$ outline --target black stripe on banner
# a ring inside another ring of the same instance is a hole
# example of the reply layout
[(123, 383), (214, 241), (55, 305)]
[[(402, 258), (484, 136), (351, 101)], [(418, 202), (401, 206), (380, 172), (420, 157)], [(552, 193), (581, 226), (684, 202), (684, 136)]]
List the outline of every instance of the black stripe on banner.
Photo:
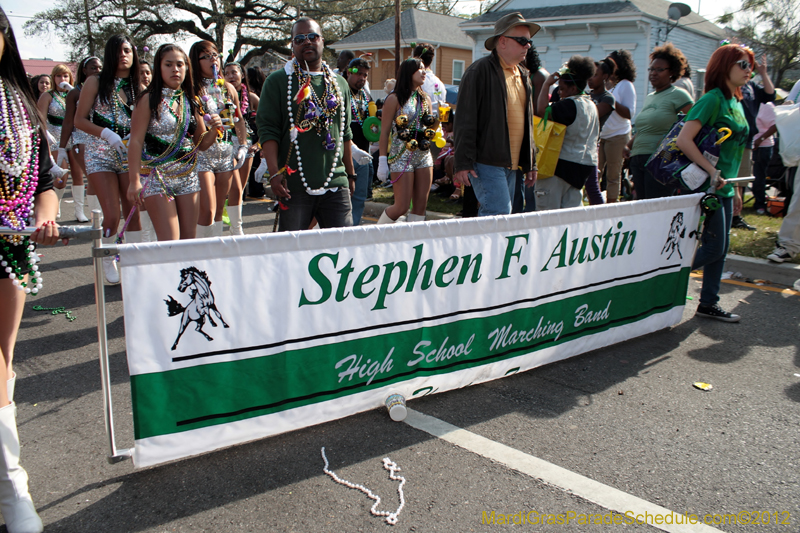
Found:
[(229, 350), (223, 350), (207, 352), (173, 358), (171, 362), (178, 362), (221, 355), (241, 353), (266, 349), (298, 343), (346, 335), (368, 331), (438, 320), (460, 315), (483, 312), (506, 308), (525, 303), (531, 303), (543, 299), (578, 291), (589, 288), (605, 285), (619, 281), (639, 278), (656, 272), (673, 270), (682, 268), (681, 265), (671, 265), (636, 274), (625, 276), (551, 293), (533, 298), (523, 299), (478, 309), (463, 310), (431, 317), (426, 317), (387, 324), (383, 324), (299, 338), (283, 340), (279, 342), (249, 347), (245, 347)]
[[(517, 352), (528, 351), (533, 351), (541, 345), (554, 342), (551, 339), (511, 349), (498, 353), (479, 358), (461, 361), (455, 361), (451, 363), (433, 368), (419, 368), (379, 379), (375, 379), (372, 383), (377, 385), (385, 382), (397, 380), (397, 378), (409, 378), (417, 374), (428, 372), (437, 374), (444, 370), (457, 368), (461, 366), (479, 366), (475, 363), (488, 363), (495, 359), (500, 359)], [(363, 383), (348, 386), (329, 391), (323, 391), (307, 395), (290, 398), (269, 404), (261, 405), (230, 412), (203, 416), (176, 422), (177, 427), (212, 420), (236, 416), (262, 410), (276, 408), (287, 404), (309, 400), (323, 396), (341, 393), (364, 387)], [(671, 309), (675, 306), (671, 303), (660, 306), (656, 306), (635, 315), (620, 318), (589, 327), (582, 328), (562, 337), (566, 342), (571, 339), (587, 335), (596, 330), (613, 327), (614, 324), (638, 319), (654, 312)]]

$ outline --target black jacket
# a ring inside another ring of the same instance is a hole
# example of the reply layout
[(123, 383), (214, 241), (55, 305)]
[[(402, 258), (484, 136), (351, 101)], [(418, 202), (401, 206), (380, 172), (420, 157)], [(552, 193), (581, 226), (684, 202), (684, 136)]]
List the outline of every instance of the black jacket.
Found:
[[(473, 170), (475, 162), (488, 165), (507, 168), (511, 166), (511, 159), (507, 120), (507, 91), (502, 67), (495, 51), (492, 54), (475, 62), (466, 70), (459, 87), (456, 117), (454, 125), (455, 163), (454, 171)], [(519, 165), (524, 172), (536, 170), (535, 157), (535, 143), (531, 131), (533, 114), (532, 91), (527, 70), (517, 66), (521, 73), (526, 93), (526, 115), (524, 136), (519, 157)]]

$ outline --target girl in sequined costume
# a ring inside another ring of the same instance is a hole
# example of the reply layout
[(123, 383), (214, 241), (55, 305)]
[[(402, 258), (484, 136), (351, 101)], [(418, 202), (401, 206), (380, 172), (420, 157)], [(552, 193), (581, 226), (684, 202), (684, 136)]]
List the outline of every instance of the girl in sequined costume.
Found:
[(378, 178), (385, 179), (391, 171), (395, 203), (383, 212), (378, 223), (393, 223), (407, 212), (411, 204), (413, 209), (407, 218), (408, 222), (425, 221), (426, 208), (433, 177), (433, 160), (429, 150), (439, 122), (432, 114), (430, 97), (420, 89), (427, 75), (423, 62), (418, 58), (409, 58), (401, 64), (394, 92), (386, 98), (382, 114)]
[[(115, 243), (121, 217), (131, 218), (124, 234), (127, 243), (142, 242), (141, 227), (138, 212), (131, 213), (133, 206), (127, 197), (129, 178), (127, 163), (127, 150), (123, 140), (130, 134), (130, 118), (135, 97), (139, 90), (139, 64), (137, 52), (130, 38), (123, 35), (114, 35), (106, 44), (102, 71), (98, 77), (92, 76), (87, 79), (82, 88), (75, 117), (75, 127), (89, 134), (85, 154), (86, 168), (89, 180), (98, 196), (103, 212), (103, 242), (110, 245)], [(104, 270), (108, 282), (114, 284), (119, 283), (119, 275), (114, 258), (103, 258)], [(122, 202), (122, 214), (119, 207)]]
[[(258, 147), (253, 145), (251, 128), (249, 124), (257, 109), (259, 100), (257, 96), (250, 91), (244, 78), (244, 70), (238, 62), (230, 62), (225, 65), (224, 72), (225, 80), (233, 86), (239, 99), (241, 115), (245, 118), (245, 125), (247, 132), (247, 156), (242, 160), (237, 160), (237, 166), (234, 170), (228, 197), (228, 212), (230, 219), (230, 231), (232, 235), (243, 235), (242, 224), (242, 201), (243, 191), (249, 176), (255, 151)], [(234, 149), (238, 152), (238, 139), (234, 136)]]
[[(69, 162), (73, 179), (72, 192), (75, 205), (75, 218), (80, 222), (88, 221), (83, 209), (84, 205), (83, 194), (85, 190), (90, 211), (101, 208), (90, 183), (86, 190), (84, 185), (77, 186), (75, 183), (78, 177), (82, 179), (86, 172), (84, 153), (88, 135), (84, 132), (74, 128), (74, 119), (81, 88), (88, 77), (98, 75), (102, 69), (102, 64), (99, 58), (92, 56), (83, 59), (79, 65), (77, 84), (66, 96), (66, 108), (59, 143), (57, 165), (62, 166)], [(77, 163), (73, 165), (73, 160)]]
[[(37, 104), (41, 115), (46, 118), (50, 149), (54, 160), (59, 156), (58, 151), (62, 128), (66, 110), (66, 98), (69, 89), (62, 88), (62, 83), (66, 83), (71, 87), (74, 83), (73, 74), (67, 65), (59, 64), (52, 69), (51, 76), (53, 83), (53, 88), (41, 94)], [(77, 170), (72, 174), (73, 186), (73, 195), (77, 197), (76, 187), (80, 187), (81, 197), (81, 215), (82, 215), (83, 189), (83, 174), (78, 167), (77, 161), (73, 158), (68, 161), (63, 159), (59, 164), (64, 169)], [(59, 199), (58, 217), (60, 217), (60, 202), (65, 190), (67, 182), (67, 174), (54, 180), (54, 189)], [(83, 222), (88, 220), (85, 216), (78, 216), (78, 210), (76, 205), (76, 220)]]
[(37, 229), (29, 238), (17, 235), (0, 236), (0, 319), (0, 454), (0, 508), (8, 533), (35, 533), (43, 531), (43, 524), (37, 513), (28, 488), (28, 475), (20, 464), (20, 444), (16, 421), (16, 407), (13, 401), (16, 376), (12, 369), (13, 354), (27, 293), (37, 293), (41, 286), (41, 278), (33, 261), (33, 243), (54, 244), (59, 236), (56, 222), (57, 198), (52, 189), (52, 178), (49, 173), (51, 160), (43, 125), (38, 114), (32, 89), (29, 85), (10, 22), (0, 7), (0, 201), (0, 225), (20, 229), (28, 228), (31, 215)]
[(188, 55), (177, 45), (167, 44), (159, 47), (154, 58), (153, 78), (149, 87), (140, 97), (133, 112), (129, 156), (131, 182), (128, 192), (129, 200), (138, 205), (145, 205), (152, 220), (159, 241), (195, 238), (197, 224), (199, 182), (197, 172), (197, 151), (193, 150), (196, 144), (199, 152), (213, 145), (218, 130), (222, 125), (219, 115), (212, 115), (207, 133), (200, 107), (194, 93)]
[[(230, 122), (225, 122), (225, 128), (211, 147), (199, 155), (198, 162), (198, 173), (201, 187), (197, 234), (198, 238), (222, 235), (223, 227), (222, 217), (225, 201), (227, 197), (236, 160), (245, 159), (247, 150), (245, 125), (240, 113), (238, 96), (233, 86), (217, 76), (220, 68), (218, 51), (214, 43), (207, 41), (200, 41), (193, 44), (189, 53), (195, 93), (200, 97), (204, 115), (219, 114)], [(238, 138), (239, 144), (238, 149), (234, 151), (233, 139), (234, 135)]]

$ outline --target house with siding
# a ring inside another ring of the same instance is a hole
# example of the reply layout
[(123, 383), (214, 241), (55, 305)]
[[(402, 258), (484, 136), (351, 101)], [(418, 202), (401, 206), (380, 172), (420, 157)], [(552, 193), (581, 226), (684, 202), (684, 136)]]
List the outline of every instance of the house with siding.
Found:
[(647, 93), (652, 91), (648, 81), (649, 55), (655, 47), (669, 40), (685, 54), (693, 70), (692, 80), (699, 95), (702, 91), (704, 70), (709, 58), (726, 34), (723, 29), (693, 12), (679, 20), (677, 27), (673, 28), (675, 22), (668, 19), (667, 12), (671, 2), (666, 0), (636, 0), (614, 1), (592, 0), (559, 0), (557, 6), (537, 0), (500, 0), (483, 15), (461, 24), (461, 28), (473, 39), (473, 61), (487, 55), (484, 43), (493, 33), (495, 22), (507, 13), (518, 11), (528, 20), (538, 23), (542, 28), (532, 39), (545, 69), (551, 72), (557, 70), (573, 55), (589, 56), (599, 61), (615, 49), (626, 49), (632, 54), (637, 68), (636, 87), (638, 112)]
[[(447, 85), (458, 85), (465, 69), (472, 63), (474, 54), (474, 42), (459, 25), (465, 19), (411, 8), (400, 13), (401, 45), (401, 61), (411, 56), (413, 51), (412, 43), (426, 42), (432, 44), (436, 50), (435, 57), (430, 69)], [(374, 98), (380, 98), (384, 96), (383, 88), (385, 80), (395, 78), (395, 17), (391, 17), (330, 45), (338, 53), (344, 50), (353, 50), (357, 57), (370, 52), (372, 65), (368, 81)]]

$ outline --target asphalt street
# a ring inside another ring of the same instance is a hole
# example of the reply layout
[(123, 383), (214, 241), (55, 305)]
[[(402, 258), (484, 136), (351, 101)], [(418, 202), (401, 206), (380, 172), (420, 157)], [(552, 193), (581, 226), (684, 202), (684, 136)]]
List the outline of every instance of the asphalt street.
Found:
[[(223, 532), (490, 531), (513, 527), (515, 531), (658, 531), (648, 524), (578, 524), (497, 524), (499, 515), (605, 516), (611, 513), (565, 477), (563, 484), (543, 481), (521, 469), (389, 418), (385, 408), (161, 466), (137, 470), (130, 461), (107, 463), (90, 243), (42, 249), (43, 294), (27, 301), (15, 355), (16, 397), (23, 463), (30, 476), (31, 493), (48, 532)], [(799, 531), (800, 519), (800, 295), (746, 285), (722, 284), (722, 306), (743, 316), (739, 325), (693, 318), (701, 284), (692, 278), (683, 321), (675, 327), (497, 381), (413, 400), (408, 407), (525, 456), (541, 459), (580, 476), (680, 514), (748, 516), (762, 525), (725, 524), (712, 526), (725, 531)], [(112, 391), (118, 446), (134, 446), (120, 288), (106, 287)], [(405, 504), (394, 527), (369, 512), (372, 502), (363, 493), (341, 486), (323, 473), (322, 446), (336, 475), (370, 489), (382, 498), (379, 509), (393, 511), (399, 506), (397, 487), (381, 464), (385, 456), (396, 462), (405, 478)], [(245, 204), (245, 233), (270, 232), (273, 219), (267, 202), (251, 201)], [(76, 319), (33, 309), (33, 305), (68, 310)], [(707, 393), (691, 386), (698, 380), (714, 385)], [(495, 524), (485, 523), (494, 511)]]

